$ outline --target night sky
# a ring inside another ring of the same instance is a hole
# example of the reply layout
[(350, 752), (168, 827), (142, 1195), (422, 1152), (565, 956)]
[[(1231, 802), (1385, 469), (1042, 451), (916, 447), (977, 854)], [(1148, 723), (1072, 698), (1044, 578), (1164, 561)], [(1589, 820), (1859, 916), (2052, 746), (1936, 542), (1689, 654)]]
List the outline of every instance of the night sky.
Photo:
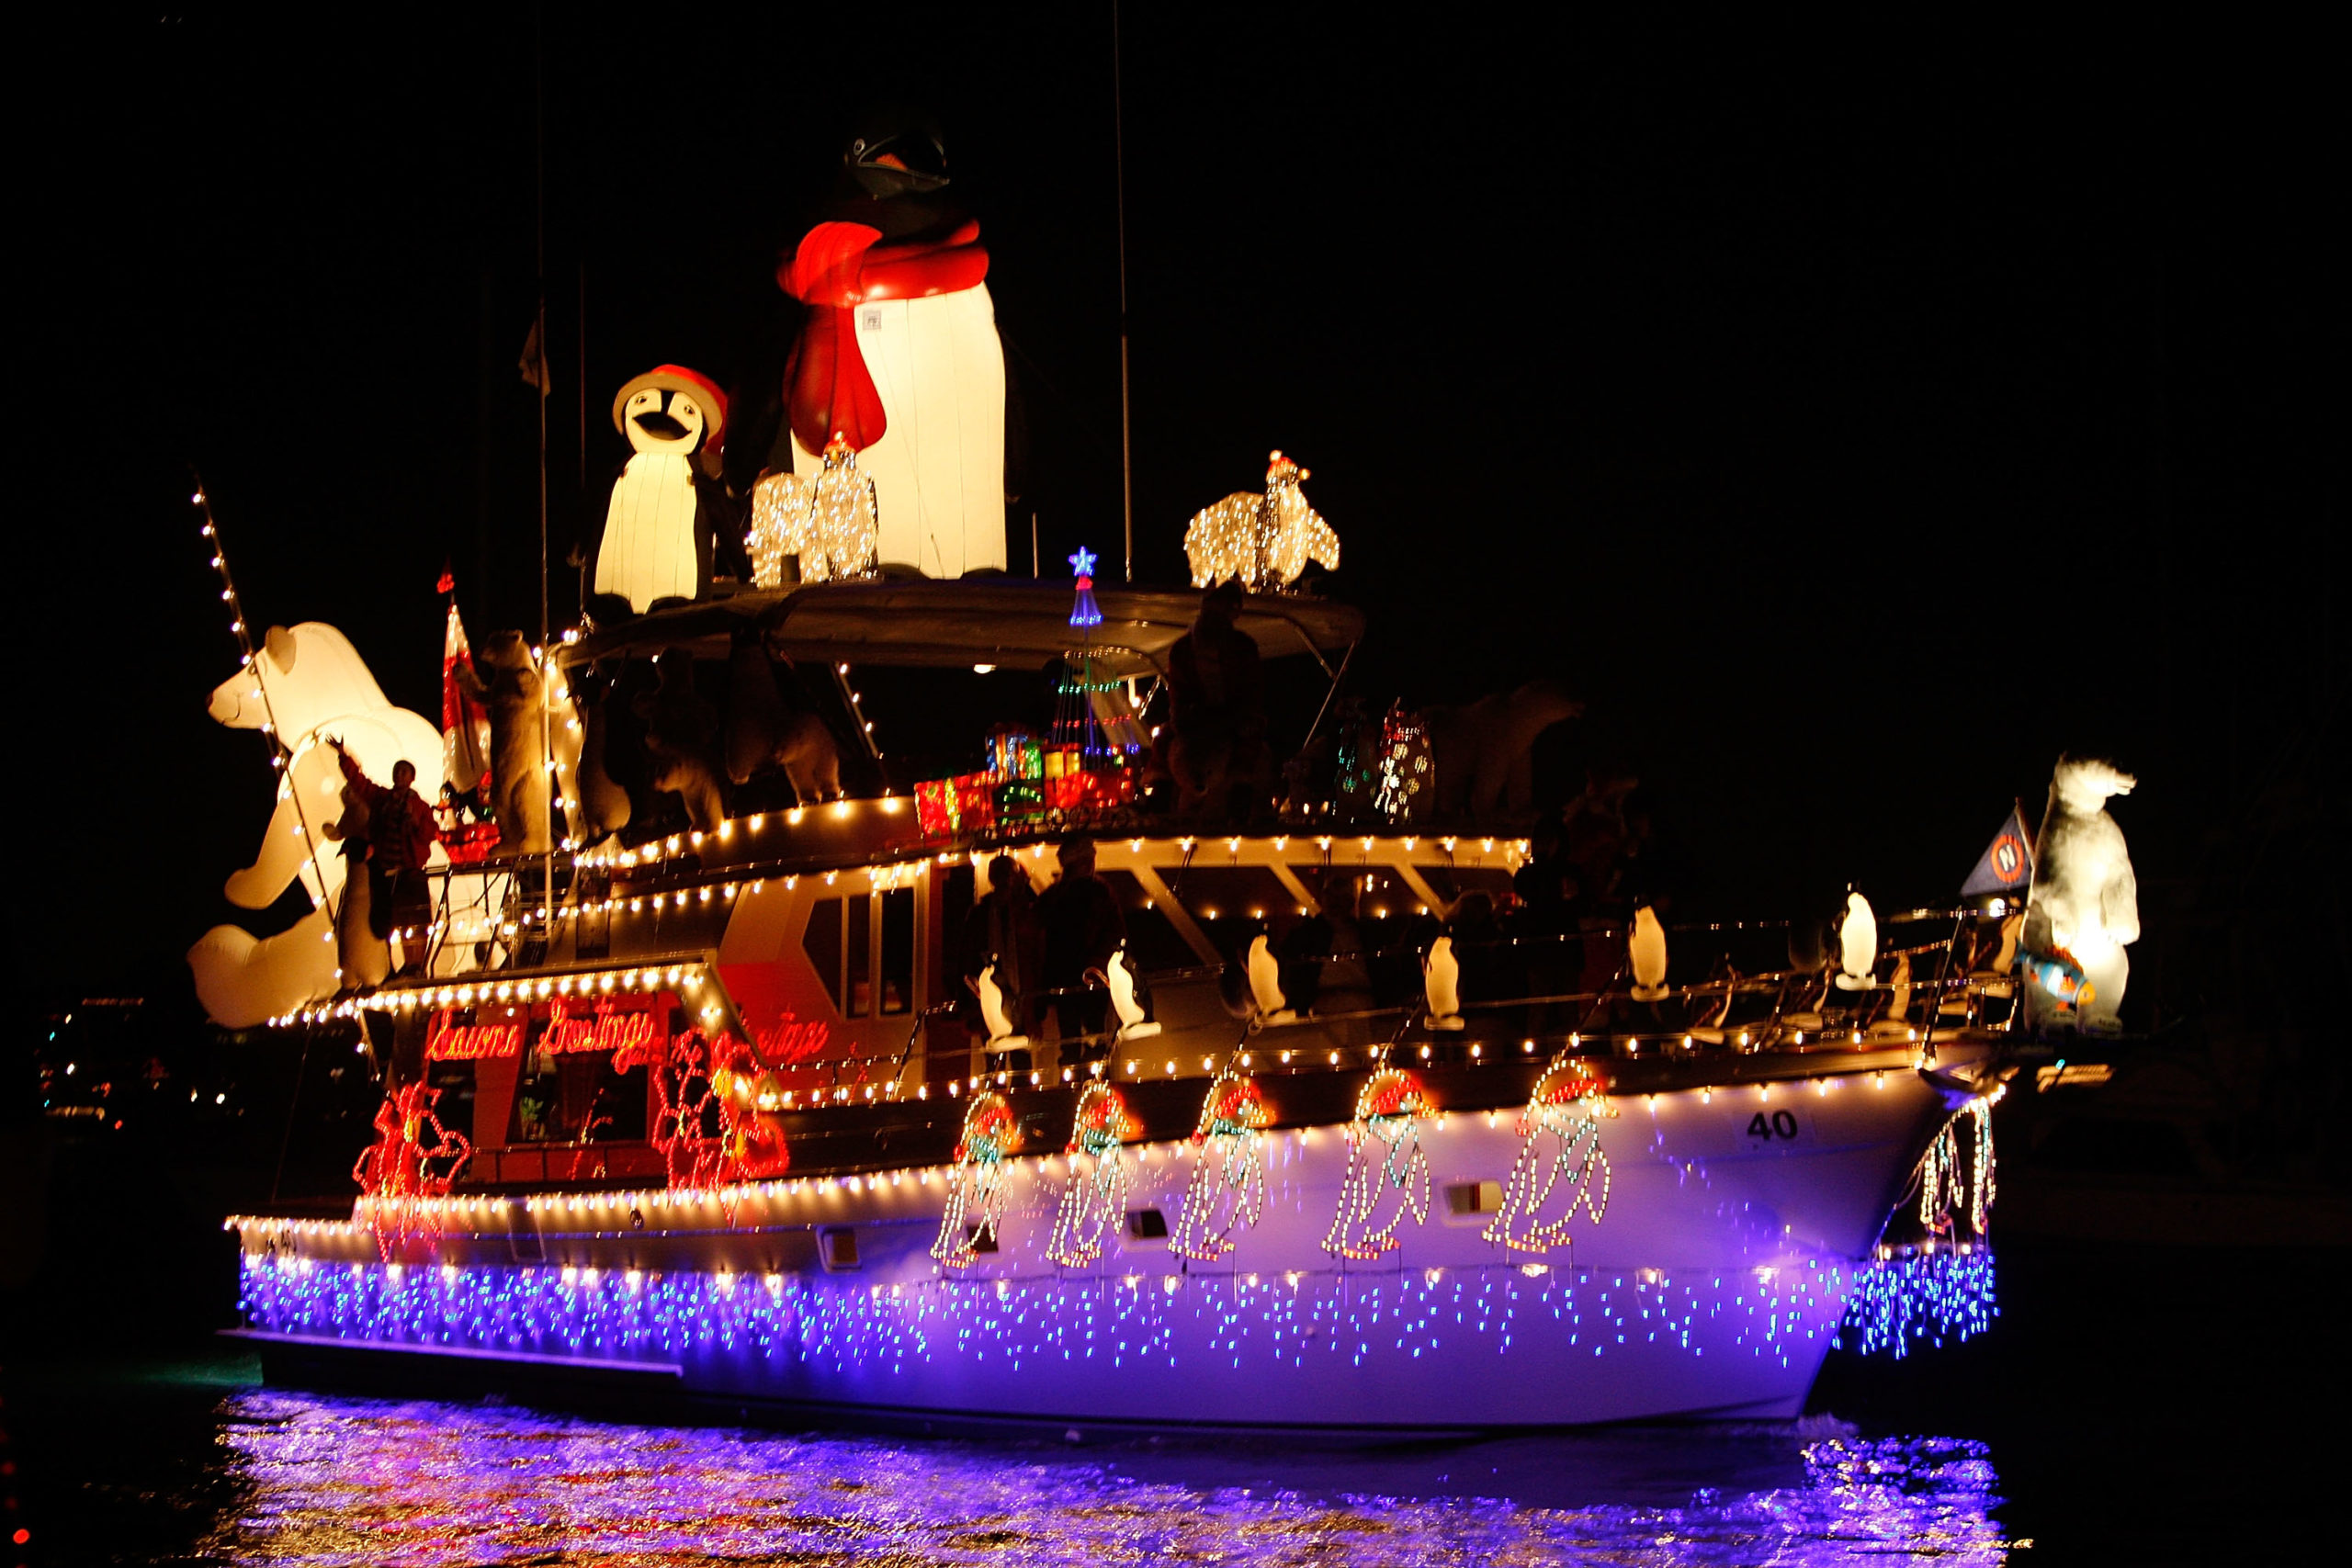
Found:
[[(1125, 95), (1137, 578), (1177, 582), (1189, 513), (1260, 480), (1269, 447), (1298, 455), (1346, 552), (1332, 587), (1373, 617), (1351, 686), (1374, 702), (1462, 700), (1550, 674), (1588, 698), (1589, 717), (1545, 746), (1546, 791), (1572, 794), (1593, 760), (1630, 767), (1654, 790), (1690, 912), (1777, 916), (1854, 880), (1883, 908), (1949, 897), (2016, 795), (2033, 817), (2063, 749), (2109, 754), (2143, 782), (2117, 808), (2146, 884), (2192, 875), (2198, 845), (2344, 703), (2345, 142), (2336, 47), (2220, 13), (2109, 12), (2096, 21), (1874, 15), (1803, 30), (1529, 19), (1461, 6), (1272, 20), (1261, 10), (1130, 6)], [(1110, 8), (892, 8), (833, 33), (806, 6), (600, 11), (553, 7), (538, 45), (528, 9), (92, 15), (23, 51), (16, 312), (41, 362), (17, 384), (19, 468), (44, 474), (12, 528), (26, 548), (17, 734), (19, 995), (142, 994), (193, 1011), (181, 951), (231, 909), (219, 883), (251, 856), (272, 790), (260, 742), (203, 716), (235, 653), (186, 492), (201, 465), (254, 627), (319, 618), (348, 632), (396, 702), (435, 716), (444, 559), (475, 634), (537, 619), (535, 397), (514, 368), (536, 307), (534, 59), (543, 58), (552, 532), (560, 612), (572, 601), (560, 562), (627, 453), (607, 410), (628, 375), (673, 360), (737, 386), (775, 357), (790, 320), (771, 275), (829, 189), (855, 116), (892, 100), (933, 112), (992, 256), (989, 281), (1030, 438), (1013, 555), (1035, 512), (1049, 568), (1084, 542), (1115, 581), (1119, 540), (1118, 313)], [(577, 436), (583, 286), (587, 452)]]

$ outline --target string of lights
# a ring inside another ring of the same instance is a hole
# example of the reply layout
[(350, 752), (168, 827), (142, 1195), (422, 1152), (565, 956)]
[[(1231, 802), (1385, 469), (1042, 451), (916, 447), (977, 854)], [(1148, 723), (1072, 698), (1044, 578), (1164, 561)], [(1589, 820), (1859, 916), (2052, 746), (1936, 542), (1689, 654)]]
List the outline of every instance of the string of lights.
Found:
[(1822, 1259), (1742, 1271), (1582, 1269), (1528, 1262), (1363, 1274), (1334, 1269), (931, 1280), (886, 1283), (797, 1276), (562, 1267), (344, 1264), (247, 1251), (241, 1259), (241, 1308), (249, 1325), (264, 1332), (365, 1343), (631, 1361), (741, 1356), (838, 1373), (1051, 1362), (1216, 1364), (1272, 1373), (1340, 1359), (1353, 1367), (1407, 1365), (1430, 1356), (1612, 1355), (1746, 1356), (1783, 1365), (1798, 1348), (1834, 1339), (1860, 1278), (1883, 1279), (1876, 1268)]

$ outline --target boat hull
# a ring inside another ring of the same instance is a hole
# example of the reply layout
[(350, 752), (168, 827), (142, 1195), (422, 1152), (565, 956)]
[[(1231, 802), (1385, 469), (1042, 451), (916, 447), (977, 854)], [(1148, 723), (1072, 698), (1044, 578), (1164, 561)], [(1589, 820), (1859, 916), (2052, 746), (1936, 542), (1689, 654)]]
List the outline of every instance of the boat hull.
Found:
[[(695, 1399), (925, 1419), (1428, 1431), (1549, 1427), (1649, 1418), (1791, 1416), (1800, 1410), (1887, 1216), (1927, 1142), (1950, 1114), (1948, 1092), (1919, 1072), (1824, 1070), (1811, 1077), (1609, 1097), (1596, 1125), (1606, 1165), (1584, 1173), (1607, 1203), (1566, 1216), (1566, 1241), (1520, 1247), (1487, 1239), (1527, 1142), (1516, 1110), (1457, 1111), (1413, 1118), (1406, 1143), (1384, 1143), (1359, 1122), (1268, 1129), (1238, 1140), (1147, 1142), (1120, 1148), (1114, 1182), (1086, 1155), (1012, 1156), (999, 1167), (994, 1245), (956, 1267), (933, 1257), (960, 1235), (941, 1215), (972, 1168), (937, 1164), (779, 1180), (709, 1193), (611, 1190), (477, 1198), (346, 1223), (240, 1218), (244, 1329), (284, 1364), (333, 1354), (439, 1358), (560, 1385), (570, 1368), (642, 1375)], [(1257, 1164), (1263, 1206), (1212, 1260), (1170, 1250), (1198, 1166), (1210, 1158)], [(1096, 1194), (1100, 1256), (1064, 1210), (1074, 1182)], [(1337, 1223), (1351, 1185), (1374, 1196), (1351, 1225)], [(1562, 1186), (1548, 1213), (1520, 1216), (1513, 1234), (1561, 1218)]]

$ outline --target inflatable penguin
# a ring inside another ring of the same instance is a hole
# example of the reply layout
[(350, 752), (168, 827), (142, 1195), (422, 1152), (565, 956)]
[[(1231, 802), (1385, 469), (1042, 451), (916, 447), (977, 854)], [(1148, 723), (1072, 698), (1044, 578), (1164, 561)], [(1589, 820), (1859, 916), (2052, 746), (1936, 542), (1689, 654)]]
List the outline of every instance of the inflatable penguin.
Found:
[(707, 377), (674, 365), (660, 367), (626, 383), (615, 400), (612, 417), (634, 452), (614, 487), (594, 567), (593, 592), (607, 616), (642, 614), (653, 608), (706, 596), (714, 576), (714, 552), (723, 552), (717, 562), (740, 577), (740, 528), (718, 477), (726, 424), (727, 399)]
[(785, 425), (767, 465), (814, 484), (825, 469), (825, 450), (838, 437), (855, 454), (858, 471), (872, 481), (878, 511), (878, 560), (944, 579), (1005, 566), (1005, 367), (985, 278), (989, 261), (978, 227), (951, 199), (943, 141), (933, 127), (881, 119), (867, 126), (845, 150), (842, 188), (776, 273), (779, 287), (807, 310), (783, 379)]

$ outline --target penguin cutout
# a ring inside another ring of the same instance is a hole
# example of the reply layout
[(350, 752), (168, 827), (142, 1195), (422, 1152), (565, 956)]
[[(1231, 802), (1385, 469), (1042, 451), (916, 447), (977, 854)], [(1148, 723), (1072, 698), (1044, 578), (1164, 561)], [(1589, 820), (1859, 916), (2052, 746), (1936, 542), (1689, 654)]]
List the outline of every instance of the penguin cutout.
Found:
[(1877, 944), (1877, 929), (1873, 911), (1866, 897), (1857, 891), (1849, 891), (1846, 912), (1839, 925), (1840, 971), (1834, 979), (1837, 989), (1847, 992), (1867, 991), (1872, 987)]
[(1128, 966), (1125, 943), (1114, 951), (1105, 966), (1105, 977), (1114, 1012), (1119, 1021), (1116, 1038), (1122, 1041), (1149, 1037), (1160, 1032), (1161, 1025), (1148, 1019), (1147, 998), (1141, 995), (1137, 979)]
[(1250, 990), (1260, 1014), (1268, 1024), (1294, 1021), (1296, 1016), (1290, 1007), (1280, 985), (1279, 965), (1271, 950), (1267, 937), (1261, 933), (1253, 938), (1248, 950), (1245, 967)]
[(639, 615), (669, 604), (704, 597), (713, 579), (714, 544), (729, 549), (738, 542), (731, 507), (718, 479), (726, 424), (726, 397), (707, 378), (682, 367), (667, 364), (628, 381), (615, 399), (615, 425), (628, 440), (633, 453), (613, 489), (594, 570), (593, 593), (607, 601), (607, 613)]
[(1663, 999), (1667, 994), (1668, 950), (1666, 934), (1651, 906), (1644, 905), (1635, 910), (1634, 926), (1629, 938), (1629, 958), (1634, 982), (1630, 994), (1635, 1001), (1651, 1002)]
[(1011, 1050), (1026, 1046), (1025, 1037), (1015, 1034), (1012, 1022), (1004, 1010), (1003, 994), (995, 978), (995, 964), (992, 960), (979, 974), (976, 987), (983, 1021), (989, 1032), (988, 1048), (992, 1052)]
[(1453, 952), (1453, 941), (1450, 935), (1441, 935), (1434, 940), (1424, 962), (1424, 984), (1429, 1013), (1428, 1027), (1436, 1031), (1458, 1032), (1466, 1026), (1459, 1012), (1459, 962)]

